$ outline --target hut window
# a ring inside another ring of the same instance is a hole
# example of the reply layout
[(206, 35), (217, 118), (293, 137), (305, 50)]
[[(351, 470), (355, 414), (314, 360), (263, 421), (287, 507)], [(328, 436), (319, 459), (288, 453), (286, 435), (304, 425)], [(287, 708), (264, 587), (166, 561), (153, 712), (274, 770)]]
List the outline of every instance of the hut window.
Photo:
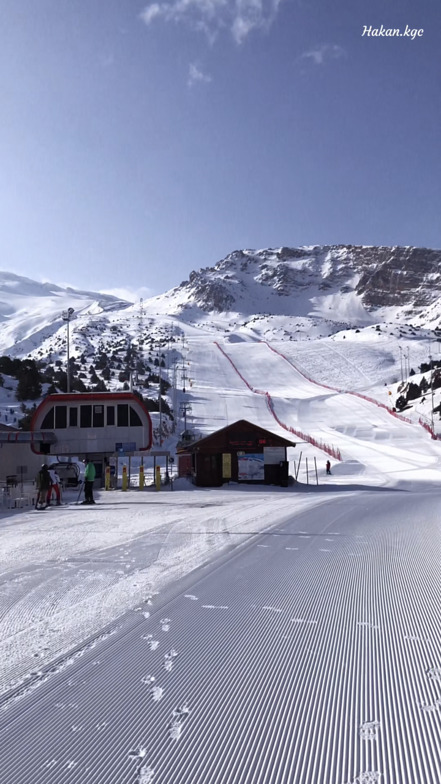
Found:
[(93, 427), (104, 427), (104, 405), (93, 405)]
[(127, 427), (129, 423), (128, 404), (117, 404), (117, 427)]
[(140, 418), (138, 414), (132, 406), (130, 406), (130, 425), (133, 426), (142, 426), (142, 423)]
[(107, 426), (114, 426), (115, 424), (115, 410), (114, 406), (107, 406)]
[(80, 428), (90, 428), (92, 425), (92, 405), (80, 405)]
[(54, 407), (51, 407), (44, 418), (41, 427), (41, 429), (54, 429)]
[(67, 427), (67, 407), (64, 405), (60, 406), (55, 406), (55, 429), (63, 429)]
[(75, 407), (73, 407), (69, 409), (69, 426), (72, 427), (77, 427), (78, 423), (78, 409)]

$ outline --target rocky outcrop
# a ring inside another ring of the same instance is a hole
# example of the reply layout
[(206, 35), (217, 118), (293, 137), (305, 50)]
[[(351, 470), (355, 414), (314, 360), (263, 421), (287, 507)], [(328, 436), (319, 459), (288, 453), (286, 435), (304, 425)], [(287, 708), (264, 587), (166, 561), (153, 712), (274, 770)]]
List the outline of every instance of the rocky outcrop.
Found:
[(256, 284), (287, 300), (300, 293), (323, 296), (333, 291), (343, 294), (356, 293), (364, 310), (371, 311), (394, 306), (408, 308), (407, 314), (417, 314), (441, 296), (441, 251), (423, 248), (374, 246), (330, 245), (256, 250), (236, 250), (213, 266), (194, 272), (173, 292), (185, 294), (185, 302), (192, 302), (206, 312), (218, 312), (242, 309), (239, 302), (240, 292)]

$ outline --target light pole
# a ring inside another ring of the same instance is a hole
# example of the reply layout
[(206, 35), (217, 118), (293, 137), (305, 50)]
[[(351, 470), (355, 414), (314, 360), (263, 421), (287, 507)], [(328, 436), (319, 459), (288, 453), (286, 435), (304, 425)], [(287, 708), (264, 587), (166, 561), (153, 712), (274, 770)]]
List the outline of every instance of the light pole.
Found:
[(75, 311), (71, 306), (67, 310), (62, 312), (62, 317), (63, 321), (67, 322), (67, 374), (67, 393), (71, 392), (70, 391), (70, 339), (69, 326), (71, 318)]

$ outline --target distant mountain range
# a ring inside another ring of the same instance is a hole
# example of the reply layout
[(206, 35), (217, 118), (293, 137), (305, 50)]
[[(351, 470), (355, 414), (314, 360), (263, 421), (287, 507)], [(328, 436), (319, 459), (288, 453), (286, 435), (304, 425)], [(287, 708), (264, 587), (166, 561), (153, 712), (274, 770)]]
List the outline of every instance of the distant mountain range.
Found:
[(62, 314), (69, 306), (74, 309), (71, 327), (73, 357), (87, 350), (93, 354), (95, 332), (102, 343), (107, 334), (118, 332), (133, 339), (145, 319), (150, 318), (150, 326), (168, 321), (199, 325), (219, 331), (244, 331), (252, 340), (264, 333), (269, 339), (273, 329), (291, 339), (330, 335), (342, 329), (361, 327), (385, 321), (434, 329), (441, 325), (441, 251), (422, 248), (337, 245), (235, 251), (213, 266), (191, 272), (189, 279), (164, 294), (133, 304), (105, 294), (60, 287), (50, 283), (41, 283), (7, 272), (0, 272), (0, 353), (21, 357), (45, 358), (65, 353), (66, 338)]
[(74, 308), (74, 320), (79, 316), (95, 318), (99, 314), (123, 310), (133, 304), (105, 294), (61, 287), (51, 283), (42, 283), (8, 272), (0, 271), (0, 353), (23, 357), (39, 348), (43, 342), (55, 334), (63, 325), (62, 313), (70, 307)]

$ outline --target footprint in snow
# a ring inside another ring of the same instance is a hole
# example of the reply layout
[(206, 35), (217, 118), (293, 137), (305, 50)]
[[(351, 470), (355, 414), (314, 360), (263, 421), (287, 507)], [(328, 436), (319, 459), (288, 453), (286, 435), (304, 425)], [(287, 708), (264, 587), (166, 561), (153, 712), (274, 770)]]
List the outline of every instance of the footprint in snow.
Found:
[(137, 784), (152, 784), (155, 774), (154, 769), (149, 766), (145, 767), (145, 766), (139, 770)]
[(168, 632), (170, 628), (170, 623), (171, 623), (170, 619), (166, 618), (160, 620), (161, 627), (163, 632)]
[(179, 740), (182, 732), (184, 722), (188, 717), (190, 713), (190, 709), (188, 707), (186, 703), (183, 707), (179, 707), (175, 709), (172, 714), (172, 720), (169, 726), (169, 734), (172, 740), (177, 741)]
[(435, 712), (439, 710), (441, 701), (436, 699), (435, 703), (430, 704), (424, 703), (417, 703), (417, 704), (420, 709), (421, 710), (425, 712)]
[(376, 784), (380, 781), (381, 777), (381, 773), (379, 772), (368, 771), (360, 774), (352, 781), (348, 784)]
[(147, 749), (146, 748), (141, 746), (137, 749), (131, 749), (128, 753), (129, 758), (133, 759), (142, 760), (144, 759), (147, 753)]
[(406, 635), (405, 637), (404, 635), (404, 640), (408, 642), (416, 642), (427, 643), (430, 641), (427, 639), (425, 639), (416, 635)]
[(154, 702), (157, 702), (161, 700), (163, 696), (164, 692), (164, 688), (158, 686), (154, 686), (151, 691), (152, 691), (152, 698)]
[(140, 638), (147, 641), (149, 645), (151, 651), (152, 651), (156, 650), (159, 646), (159, 641), (155, 640), (152, 639), (152, 634), (147, 634), (149, 635), (144, 635)]
[(164, 659), (164, 666), (165, 670), (169, 672), (172, 670), (173, 666), (173, 659), (177, 657), (178, 654), (176, 650), (172, 649), (169, 653), (165, 654)]
[(54, 758), (55, 759), (48, 760), (44, 763), (43, 763), (42, 767), (49, 769), (51, 769), (55, 766), (56, 766), (58, 761)]
[(437, 667), (428, 670), (426, 674), (428, 678), (432, 680), (441, 681), (441, 668)]
[(378, 737), (378, 732), (381, 724), (377, 721), (368, 721), (361, 724), (359, 731), (360, 738), (363, 740), (376, 740)]
[(199, 598), (194, 595), (190, 594), (186, 594), (188, 595), (184, 595), (184, 599), (185, 598), (189, 599), (193, 601), (197, 601), (198, 599)]

